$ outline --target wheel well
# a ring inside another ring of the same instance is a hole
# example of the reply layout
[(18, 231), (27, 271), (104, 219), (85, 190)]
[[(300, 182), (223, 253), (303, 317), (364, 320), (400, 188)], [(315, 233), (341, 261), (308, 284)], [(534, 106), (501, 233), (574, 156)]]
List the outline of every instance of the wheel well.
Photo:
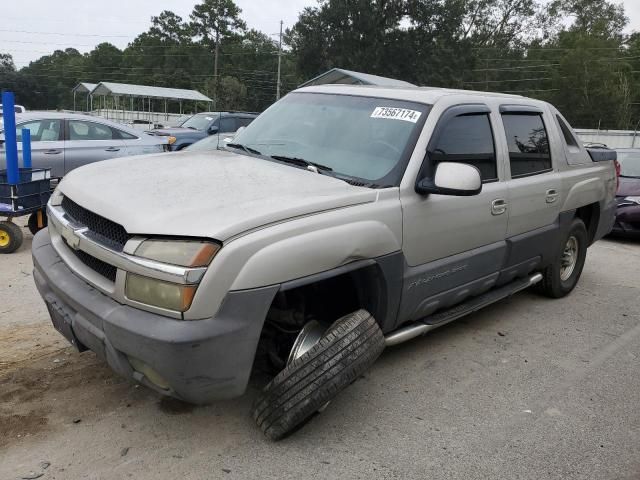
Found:
[(595, 203), (581, 207), (576, 210), (576, 218), (580, 218), (584, 223), (586, 227), (587, 231), (589, 244), (591, 244), (595, 237), (600, 217), (600, 208), (598, 203)]
[(380, 324), (381, 319), (376, 315), (383, 315), (386, 307), (384, 293), (380, 287), (378, 266), (372, 265), (357, 270), (322, 279), (290, 289), (283, 289), (277, 293), (268, 311), (261, 336), (258, 352), (267, 356), (272, 366), (281, 369), (298, 334), (304, 325), (312, 319), (328, 326), (338, 319), (361, 308), (370, 312)]
[[(274, 310), (292, 310), (322, 322), (332, 323), (337, 319), (360, 308), (364, 308), (375, 316), (379, 308), (380, 293), (377, 287), (377, 266), (369, 266), (357, 270), (326, 278), (293, 288), (281, 290), (276, 296), (271, 306), (270, 313)], [(372, 295), (372, 291), (378, 293), (378, 295)]]

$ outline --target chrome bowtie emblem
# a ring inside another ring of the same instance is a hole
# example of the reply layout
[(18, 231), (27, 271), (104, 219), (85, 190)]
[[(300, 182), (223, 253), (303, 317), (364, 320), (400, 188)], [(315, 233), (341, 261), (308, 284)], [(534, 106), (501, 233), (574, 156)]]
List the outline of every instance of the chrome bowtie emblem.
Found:
[(78, 250), (80, 242), (80, 238), (78, 237), (73, 229), (67, 227), (63, 227), (61, 233), (62, 237), (66, 240), (66, 242), (71, 249)]

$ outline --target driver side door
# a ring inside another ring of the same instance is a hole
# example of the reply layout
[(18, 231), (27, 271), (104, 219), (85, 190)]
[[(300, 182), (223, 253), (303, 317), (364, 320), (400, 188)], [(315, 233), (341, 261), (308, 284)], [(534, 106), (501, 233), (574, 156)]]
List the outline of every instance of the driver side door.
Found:
[(401, 199), (403, 211), (403, 250), (407, 264), (399, 322), (417, 320), (438, 310), (458, 303), (468, 296), (483, 293), (496, 283), (506, 255), (506, 236), (508, 221), (506, 204), (507, 194), (502, 149), (498, 148), (494, 133), (495, 119), (487, 105), (453, 105), (442, 114), (434, 130), (418, 180), (434, 177), (438, 162), (457, 162), (473, 165), (479, 170), (483, 184), (482, 192), (475, 196), (421, 195), (415, 192)]

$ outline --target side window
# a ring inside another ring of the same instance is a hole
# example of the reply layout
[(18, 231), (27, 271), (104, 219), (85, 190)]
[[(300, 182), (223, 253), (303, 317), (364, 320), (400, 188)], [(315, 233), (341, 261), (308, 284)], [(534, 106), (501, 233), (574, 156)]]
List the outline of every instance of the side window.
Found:
[(511, 177), (516, 178), (546, 172), (552, 169), (548, 135), (541, 114), (517, 113), (506, 113), (502, 115), (509, 151), (511, 170)]
[(497, 181), (498, 176), (493, 134), (488, 113), (481, 114), (471, 114), (458, 116), (448, 121), (440, 133), (430, 155), (431, 160), (435, 164), (442, 162), (456, 162), (469, 164), (475, 166), (480, 171), (483, 182)]
[(75, 141), (80, 140), (88, 141), (89, 140), (112, 140), (114, 137), (111, 127), (92, 122), (73, 120), (69, 120), (68, 124), (69, 126), (69, 140)]
[(118, 129), (112, 128), (113, 134), (113, 138), (125, 140), (132, 140), (140, 138), (136, 136), (123, 131)]
[(22, 142), (22, 129), (26, 129), (30, 130), (32, 142), (45, 141), (57, 141), (60, 139), (61, 125), (61, 120), (47, 119), (45, 120), (37, 120), (24, 123), (17, 125), (17, 141)]
[(224, 117), (220, 119), (220, 126), (219, 133), (227, 133), (234, 132), (237, 130), (236, 125), (236, 119), (232, 117)]
[(563, 120), (559, 115), (556, 115), (556, 118), (566, 144), (571, 152), (579, 152), (579, 147), (578, 143), (569, 126)]
[(238, 128), (243, 127), (247, 127), (254, 119), (255, 118), (248, 117), (244, 117), (242, 118), (238, 118)]

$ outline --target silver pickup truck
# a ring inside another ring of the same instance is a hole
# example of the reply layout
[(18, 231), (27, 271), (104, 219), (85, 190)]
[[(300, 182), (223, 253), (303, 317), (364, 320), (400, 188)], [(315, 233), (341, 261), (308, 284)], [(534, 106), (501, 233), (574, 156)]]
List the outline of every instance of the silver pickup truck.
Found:
[(561, 114), (548, 103), (517, 96), (442, 89), (323, 86), (296, 90), (271, 107), (221, 151), (145, 156), (135, 162), (119, 159), (75, 169), (61, 183), (48, 204), (49, 228), (34, 237), (34, 278), (56, 328), (81, 351), (91, 349), (120, 374), (164, 394), (197, 404), (243, 395), (256, 362), (273, 367), (275, 376), (259, 395), (252, 410), (256, 422), (270, 439), (280, 439), (299, 427), (367, 369), (386, 347), (404, 342), (532, 285), (549, 297), (562, 298), (574, 289), (583, 269), (588, 246), (611, 231), (614, 219), (616, 183), (615, 152), (585, 150)]

